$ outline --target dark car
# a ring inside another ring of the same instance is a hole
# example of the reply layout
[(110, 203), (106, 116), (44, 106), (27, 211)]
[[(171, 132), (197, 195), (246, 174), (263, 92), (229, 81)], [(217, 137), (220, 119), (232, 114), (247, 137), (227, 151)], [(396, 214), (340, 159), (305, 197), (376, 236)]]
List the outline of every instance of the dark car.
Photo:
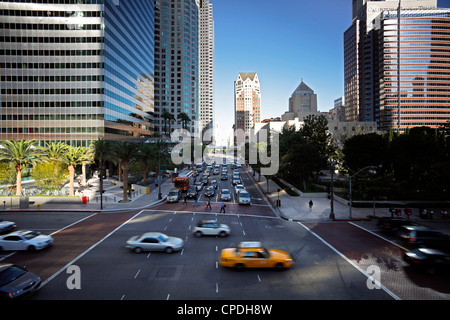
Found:
[(434, 249), (422, 248), (417, 249), (405, 252), (403, 256), (403, 260), (413, 267), (422, 269), (423, 270), (430, 274), (434, 274), (440, 272), (446, 272), (450, 271), (450, 254)]
[(228, 175), (226, 173), (222, 173), (221, 178), (221, 180), (228, 180)]
[(436, 230), (431, 230), (421, 226), (404, 226), (401, 236), (406, 243), (413, 246), (418, 247), (423, 247), (434, 248), (443, 250), (448, 251), (450, 248), (450, 236)]
[(214, 186), (208, 186), (205, 191), (205, 196), (209, 197), (213, 197), (215, 194), (215, 190)]
[(192, 198), (196, 196), (197, 194), (197, 188), (196, 186), (192, 186), (188, 188), (186, 195), (188, 198)]
[(403, 227), (408, 226), (421, 226), (418, 223), (411, 220), (400, 218), (383, 217), (378, 220), (377, 225), (377, 226), (380, 230), (381, 231), (389, 233), (394, 233), (399, 231), (403, 229)]
[(5, 299), (13, 299), (18, 298), (31, 293), (35, 291), (39, 286), (41, 282), (40, 277), (33, 273), (25, 269), (13, 264), (0, 264), (0, 298)]

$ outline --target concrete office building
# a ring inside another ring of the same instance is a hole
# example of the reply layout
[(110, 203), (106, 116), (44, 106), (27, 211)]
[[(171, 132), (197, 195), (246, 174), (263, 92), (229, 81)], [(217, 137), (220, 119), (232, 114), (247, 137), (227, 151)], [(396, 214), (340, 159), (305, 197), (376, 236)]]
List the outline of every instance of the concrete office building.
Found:
[(153, 133), (153, 94), (154, 10), (153, 3), (145, 0), (16, 0), (12, 1), (0, 1), (0, 139), (37, 139), (42, 146), (45, 141), (62, 141), (75, 146), (88, 146), (91, 141), (96, 139), (139, 141)]
[[(213, 5), (210, 0), (200, 0), (200, 31), (199, 38), (200, 42), (199, 59), (199, 128), (203, 140), (206, 142), (210, 141), (214, 136), (215, 129), (214, 120), (214, 30), (213, 9)], [(209, 132), (209, 136), (205, 136), (205, 132)]]
[(235, 121), (234, 128), (235, 130), (240, 129), (247, 133), (256, 123), (260, 123), (261, 111), (261, 95), (259, 79), (257, 73), (239, 73), (239, 74), (235, 83)]
[[(450, 32), (448, 31), (449, 19), (448, 9), (437, 9), (437, 0), (402, 0), (400, 22), (401, 27), (400, 44), (400, 59), (397, 53), (399, 39), (397, 34), (399, 1), (385, 1), (353, 0), (353, 24), (344, 32), (344, 77), (345, 99), (345, 121), (376, 121), (378, 128), (384, 131), (393, 128), (403, 131), (408, 127), (423, 126), (437, 127), (449, 120), (448, 108), (445, 108), (450, 92), (447, 85), (450, 62), (447, 58)], [(400, 85), (401, 99), (398, 99), (398, 83)]]
[[(199, 127), (199, 13), (200, 0), (155, 0), (155, 113), (155, 134), (170, 136), (171, 131), (185, 127), (192, 135), (198, 135)], [(183, 121), (182, 114), (188, 115), (189, 121)], [(170, 114), (174, 119), (166, 117)]]

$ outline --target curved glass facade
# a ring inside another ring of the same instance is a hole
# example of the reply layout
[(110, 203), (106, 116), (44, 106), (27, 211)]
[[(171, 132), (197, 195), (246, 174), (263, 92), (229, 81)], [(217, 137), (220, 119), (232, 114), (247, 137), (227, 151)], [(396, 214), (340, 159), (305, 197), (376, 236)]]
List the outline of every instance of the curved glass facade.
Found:
[(154, 38), (154, 6), (152, 1), (137, 0), (17, 0), (13, 1), (0, 1), (0, 92), (0, 139), (37, 139), (42, 144), (46, 141), (62, 141), (77, 146), (88, 146), (91, 140), (102, 138), (109, 140), (139, 140), (153, 134)]

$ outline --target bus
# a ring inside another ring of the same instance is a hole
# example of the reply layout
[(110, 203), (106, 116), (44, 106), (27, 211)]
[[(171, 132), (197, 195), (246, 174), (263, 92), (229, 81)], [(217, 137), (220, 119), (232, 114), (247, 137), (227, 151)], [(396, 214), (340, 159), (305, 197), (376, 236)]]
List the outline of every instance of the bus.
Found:
[(181, 189), (179, 190), (186, 191), (191, 186), (193, 186), (195, 182), (195, 176), (194, 171), (187, 171), (189, 172), (184, 172), (180, 173), (177, 177), (173, 179), (174, 184), (174, 188)]

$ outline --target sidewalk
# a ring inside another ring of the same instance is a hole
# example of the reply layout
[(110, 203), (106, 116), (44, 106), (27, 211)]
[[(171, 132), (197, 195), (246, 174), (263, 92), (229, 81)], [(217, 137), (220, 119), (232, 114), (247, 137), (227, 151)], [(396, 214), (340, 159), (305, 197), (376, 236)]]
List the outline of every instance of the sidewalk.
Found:
[[(267, 179), (263, 176), (259, 177), (257, 173), (253, 178), (253, 172), (251, 168), (246, 168), (247, 172), (254, 180), (263, 194), (271, 204), (277, 214), (281, 217), (288, 220), (308, 222), (329, 221), (333, 221), (330, 217), (331, 207), (331, 201), (328, 197), (327, 193), (320, 192), (316, 193), (303, 193), (294, 188), (298, 192), (299, 196), (291, 196), (279, 187), (274, 181), (269, 179), (269, 185), (267, 185)], [(370, 219), (374, 217), (390, 217), (391, 215), (388, 208), (352, 208), (351, 213), (349, 206), (334, 199), (333, 205), (334, 209), (334, 220), (361, 220)], [(419, 219), (419, 209), (412, 207), (412, 219)], [(309, 201), (312, 200), (313, 204), (312, 210), (309, 209)], [(275, 207), (279, 196), (280, 207)], [(278, 189), (281, 189), (278, 194)]]
[[(106, 212), (126, 210), (139, 210), (164, 201), (167, 194), (173, 186), (169, 178), (162, 182), (161, 187), (162, 200), (158, 199), (159, 188), (154, 185), (150, 186), (150, 193), (145, 193), (137, 191), (131, 193), (128, 198), (129, 202), (123, 203), (119, 202), (123, 199), (123, 189), (111, 183), (109, 179), (103, 180), (103, 200), (101, 205), (99, 190), (99, 184), (100, 182), (98, 178), (92, 178), (87, 181), (87, 186), (83, 186), (79, 187), (77, 182), (75, 182), (75, 189), (79, 196), (68, 201), (66, 196), (64, 199), (58, 199), (58, 197), (46, 202), (42, 201), (39, 205), (39, 211), (79, 211)], [(37, 210), (37, 204), (30, 205), (29, 209), (20, 209), (18, 205), (11, 205), (7, 204), (6, 208), (6, 212), (20, 211), (24, 212)], [(82, 204), (82, 196), (86, 196), (87, 200), (86, 204)]]

